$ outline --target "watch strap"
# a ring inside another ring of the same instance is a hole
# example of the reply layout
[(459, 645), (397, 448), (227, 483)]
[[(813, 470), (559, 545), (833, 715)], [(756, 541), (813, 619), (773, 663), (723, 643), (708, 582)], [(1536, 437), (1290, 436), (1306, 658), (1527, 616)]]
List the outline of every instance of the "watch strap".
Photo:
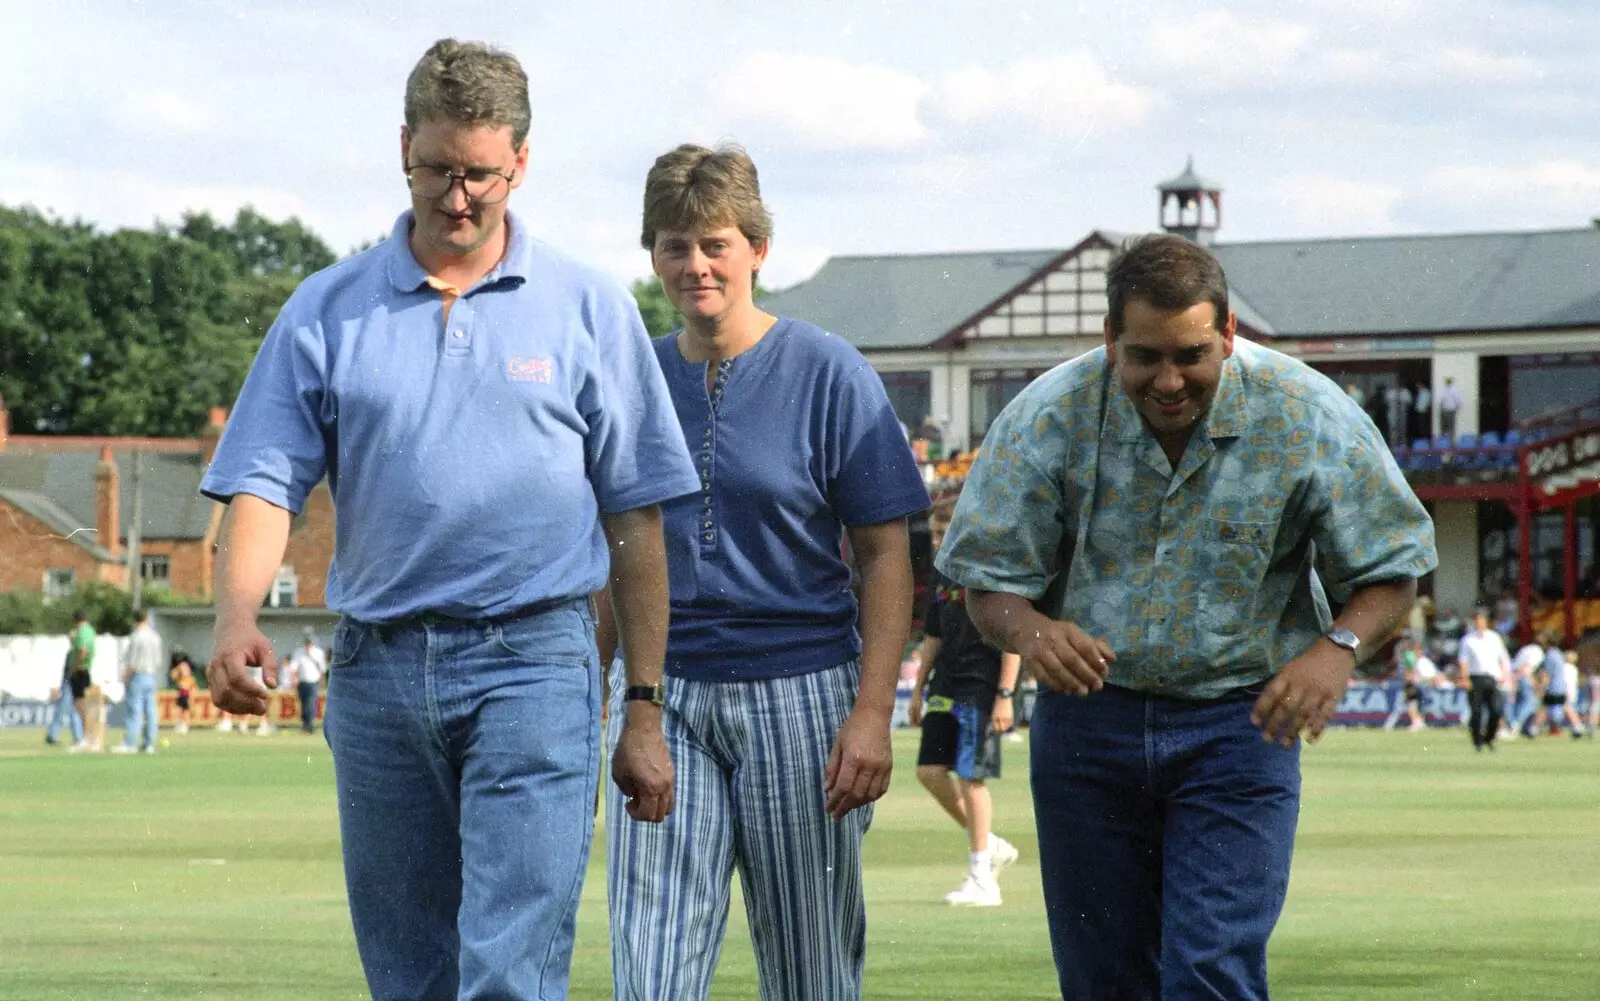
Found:
[(633, 685), (626, 688), (624, 694), (625, 701), (646, 701), (662, 707), (665, 702), (665, 687), (661, 684), (654, 685)]

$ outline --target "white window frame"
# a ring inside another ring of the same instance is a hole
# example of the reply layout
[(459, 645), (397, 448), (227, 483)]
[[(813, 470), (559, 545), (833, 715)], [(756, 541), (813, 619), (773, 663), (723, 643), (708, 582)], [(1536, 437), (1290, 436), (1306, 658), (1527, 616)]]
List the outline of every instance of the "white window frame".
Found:
[(42, 583), (42, 599), (46, 603), (69, 598), (76, 592), (77, 572), (75, 568), (50, 567), (44, 571)]
[(292, 566), (286, 564), (279, 567), (266, 600), (267, 607), (280, 608), (298, 607), (298, 576)]
[[(140, 556), (140, 576), (145, 583), (160, 586), (170, 586), (171, 576), (171, 556), (166, 554), (153, 554)], [(154, 572), (159, 569), (159, 573)]]

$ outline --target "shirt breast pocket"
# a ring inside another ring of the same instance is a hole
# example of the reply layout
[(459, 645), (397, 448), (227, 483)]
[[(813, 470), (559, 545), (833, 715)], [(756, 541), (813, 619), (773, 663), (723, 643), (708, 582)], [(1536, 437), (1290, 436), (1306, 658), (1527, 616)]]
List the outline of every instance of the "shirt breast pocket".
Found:
[(1277, 522), (1250, 522), (1210, 518), (1205, 549), (1210, 557), (1207, 561), (1203, 586), (1202, 625), (1210, 632), (1227, 635), (1241, 632), (1252, 625), (1257, 597), (1270, 565), (1279, 527)]

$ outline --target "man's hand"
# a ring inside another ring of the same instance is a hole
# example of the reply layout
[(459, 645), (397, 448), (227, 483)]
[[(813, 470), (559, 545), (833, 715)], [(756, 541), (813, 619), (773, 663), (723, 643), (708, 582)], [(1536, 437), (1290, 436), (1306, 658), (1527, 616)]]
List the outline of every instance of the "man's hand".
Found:
[(1356, 664), (1350, 652), (1324, 640), (1287, 664), (1267, 686), (1252, 709), (1252, 723), (1262, 729), (1264, 740), (1289, 748), (1303, 731), (1308, 742), (1316, 743), (1343, 696)]
[(1021, 657), (1023, 669), (1032, 674), (1044, 687), (1057, 692), (1085, 695), (1103, 687), (1110, 662), (1115, 660), (1115, 655), (1106, 641), (1091, 637), (1072, 621), (1047, 619), (1041, 616), (1032, 630), (1021, 630), (1016, 637), (1016, 651)]
[[(244, 715), (264, 715), (269, 707), (269, 690), (277, 685), (277, 660), (270, 642), (253, 622), (218, 628), (213, 654), (206, 670), (206, 675), (212, 702), (220, 711)], [(250, 677), (250, 667), (261, 667), (264, 681), (258, 682)]]
[(625, 718), (622, 731), (612, 759), (612, 778), (627, 799), (626, 810), (634, 820), (653, 823), (663, 822), (674, 808), (674, 770), (661, 728), (661, 709), (647, 702), (633, 701), (624, 704)]
[(908, 705), (908, 721), (910, 726), (917, 727), (922, 726), (923, 712), (923, 698), (921, 690), (917, 689), (911, 693)]
[(1010, 730), (1014, 722), (1014, 698), (1009, 696), (997, 696), (994, 702), (991, 718), (991, 725), (995, 734), (1004, 734)]
[(840, 820), (853, 809), (878, 800), (888, 790), (893, 764), (889, 718), (857, 710), (851, 714), (838, 731), (827, 762), (825, 775), (826, 813), (835, 820)]

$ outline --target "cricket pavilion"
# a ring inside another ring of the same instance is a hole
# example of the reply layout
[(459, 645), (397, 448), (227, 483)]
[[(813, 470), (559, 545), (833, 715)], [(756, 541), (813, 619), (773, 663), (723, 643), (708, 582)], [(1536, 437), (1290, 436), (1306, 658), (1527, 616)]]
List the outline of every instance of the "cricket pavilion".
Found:
[[(1600, 571), (1595, 554), (1600, 523), (1600, 222), (1568, 230), (1243, 242), (1218, 240), (1223, 189), (1197, 176), (1192, 165), (1158, 188), (1160, 228), (1208, 245), (1226, 270), (1241, 335), (1299, 358), (1364, 398), (1381, 428), (1401, 387), (1412, 396), (1394, 455), (1435, 520), (1441, 566), (1421, 587), (1442, 611), (1515, 598), (1523, 631), (1555, 627), (1572, 643), (1587, 630), (1600, 630)], [(765, 298), (763, 309), (817, 323), (855, 344), (879, 373), (902, 422), (946, 455), (977, 447), (997, 414), (1025, 385), (1051, 367), (1103, 343), (1106, 268), (1124, 235), (1095, 230), (1068, 248), (832, 257), (809, 279)], [(1440, 399), (1459, 400), (1452, 436), (1442, 435)], [(1414, 407), (1423, 390), (1431, 397), (1425, 410)]]

